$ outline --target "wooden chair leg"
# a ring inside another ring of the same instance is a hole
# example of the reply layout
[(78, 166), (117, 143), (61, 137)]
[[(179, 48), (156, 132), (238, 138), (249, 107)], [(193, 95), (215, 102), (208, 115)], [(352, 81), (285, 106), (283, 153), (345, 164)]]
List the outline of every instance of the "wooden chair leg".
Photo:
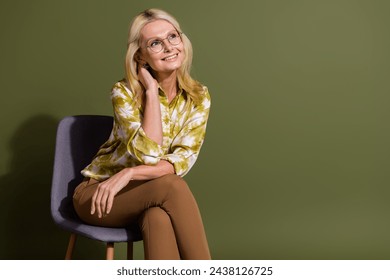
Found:
[(114, 243), (112, 242), (108, 242), (106, 248), (106, 260), (113, 260), (114, 258)]
[(127, 244), (127, 259), (129, 260), (133, 260), (133, 243), (132, 241), (128, 241)]
[(66, 253), (65, 260), (69, 260), (72, 259), (73, 250), (77, 239), (77, 235), (74, 233), (73, 232), (70, 236), (70, 237)]

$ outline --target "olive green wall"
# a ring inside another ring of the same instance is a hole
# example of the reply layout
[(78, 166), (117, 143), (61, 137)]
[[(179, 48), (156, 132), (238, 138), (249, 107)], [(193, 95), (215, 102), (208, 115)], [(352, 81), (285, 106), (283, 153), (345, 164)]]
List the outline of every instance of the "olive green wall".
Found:
[[(56, 125), (63, 116), (81, 114), (111, 114), (109, 91), (112, 84), (123, 76), (123, 62), (129, 21), (137, 13), (149, 7), (161, 7), (176, 16), (195, 47), (193, 75), (209, 87), (213, 101), (206, 142), (196, 165), (186, 177), (200, 205), (213, 257), (217, 259), (390, 259), (389, 147), (390, 59), (390, 2), (370, 0), (316, 0), (166, 1), (123, 1), (87, 0), (57, 1), (49, 0), (23, 1), (5, 0), (0, 3), (0, 132), (0, 238), (3, 242), (0, 251), (1, 259), (63, 259), (68, 235), (54, 226), (49, 213), (49, 199)], [(80, 259), (105, 257), (102, 244), (81, 238), (75, 257)], [(118, 247), (117, 258), (124, 258), (124, 244)], [(142, 259), (142, 245), (138, 243), (136, 257)]]

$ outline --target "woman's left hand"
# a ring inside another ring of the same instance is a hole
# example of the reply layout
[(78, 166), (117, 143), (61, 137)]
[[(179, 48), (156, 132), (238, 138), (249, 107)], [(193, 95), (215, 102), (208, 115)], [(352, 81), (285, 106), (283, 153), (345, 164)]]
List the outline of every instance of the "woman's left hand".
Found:
[(91, 214), (92, 216), (96, 211), (98, 216), (100, 218), (109, 214), (112, 208), (115, 195), (128, 184), (132, 177), (132, 172), (131, 168), (125, 168), (108, 179), (98, 184), (97, 188), (92, 198), (91, 209)]

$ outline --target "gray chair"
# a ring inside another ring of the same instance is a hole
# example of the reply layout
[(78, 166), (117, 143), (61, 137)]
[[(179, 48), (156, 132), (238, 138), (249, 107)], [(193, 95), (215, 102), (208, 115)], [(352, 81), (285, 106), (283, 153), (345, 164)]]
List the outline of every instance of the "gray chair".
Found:
[(73, 207), (72, 197), (75, 187), (81, 182), (83, 178), (80, 172), (91, 160), (101, 146), (108, 138), (112, 129), (113, 121), (112, 116), (83, 115), (66, 117), (61, 120), (58, 126), (57, 132), (51, 195), (51, 214), (55, 223), (61, 228), (71, 233), (65, 259), (71, 259), (77, 236), (80, 235), (95, 240), (101, 241), (106, 243), (106, 259), (114, 259), (114, 243), (119, 242), (127, 242), (127, 259), (133, 259), (133, 242), (143, 240), (137, 224), (131, 225), (127, 228), (114, 228), (94, 226), (86, 224), (78, 218)]

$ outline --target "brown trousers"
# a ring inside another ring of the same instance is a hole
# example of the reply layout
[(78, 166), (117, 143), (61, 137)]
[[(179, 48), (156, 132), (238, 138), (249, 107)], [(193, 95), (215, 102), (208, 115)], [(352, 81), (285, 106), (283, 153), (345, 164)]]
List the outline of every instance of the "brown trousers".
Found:
[(98, 218), (97, 214), (91, 215), (91, 200), (99, 182), (93, 179), (85, 180), (75, 189), (73, 201), (76, 212), (84, 222), (95, 225), (114, 227), (121, 227), (135, 222), (139, 223), (143, 235), (145, 259), (201, 259), (205, 260), (211, 258), (201, 216), (197, 204), (186, 182), (180, 177), (176, 175), (168, 175), (148, 181), (132, 181), (115, 196), (113, 206), (109, 215)]

